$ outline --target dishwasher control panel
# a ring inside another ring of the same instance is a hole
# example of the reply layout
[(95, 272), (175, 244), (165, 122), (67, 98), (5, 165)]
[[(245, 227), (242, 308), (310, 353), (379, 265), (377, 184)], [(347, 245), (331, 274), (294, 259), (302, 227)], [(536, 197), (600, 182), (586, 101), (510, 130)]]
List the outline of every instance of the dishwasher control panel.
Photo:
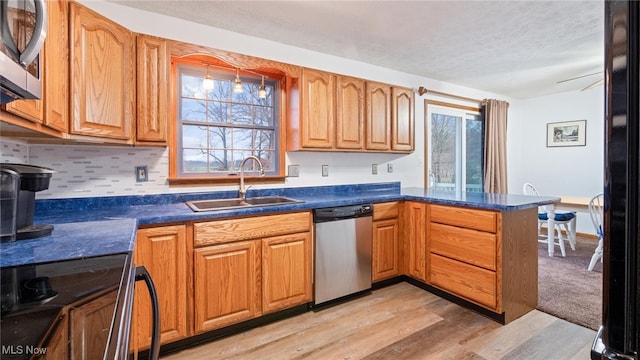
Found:
[(371, 204), (365, 204), (361, 205), (353, 205), (337, 207), (315, 209), (313, 212), (314, 222), (318, 223), (321, 222), (331, 221), (361, 217), (369, 216), (373, 216), (373, 208)]

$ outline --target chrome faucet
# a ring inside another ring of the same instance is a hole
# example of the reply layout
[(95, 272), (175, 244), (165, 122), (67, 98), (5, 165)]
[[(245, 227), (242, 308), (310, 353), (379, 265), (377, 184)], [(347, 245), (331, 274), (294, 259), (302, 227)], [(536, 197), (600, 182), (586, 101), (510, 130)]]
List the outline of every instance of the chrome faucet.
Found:
[(244, 167), (245, 163), (249, 160), (253, 160), (257, 162), (259, 166), (259, 172), (260, 176), (264, 176), (265, 174), (264, 170), (263, 165), (258, 157), (252, 155), (245, 158), (244, 158), (240, 165), (240, 184), (239, 195), (242, 200), (245, 200), (248, 187), (245, 188), (244, 179)]

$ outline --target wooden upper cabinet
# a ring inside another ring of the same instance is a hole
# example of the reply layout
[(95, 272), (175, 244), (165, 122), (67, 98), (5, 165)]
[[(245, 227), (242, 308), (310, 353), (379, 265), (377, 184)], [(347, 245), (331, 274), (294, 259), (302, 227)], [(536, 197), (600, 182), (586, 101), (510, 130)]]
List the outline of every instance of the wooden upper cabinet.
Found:
[(127, 143), (132, 143), (135, 99), (135, 68), (134, 64), (135, 44), (133, 32), (77, 3), (71, 2), (70, 7), (71, 30), (72, 43), (70, 47), (71, 65), (71, 124), (70, 133), (74, 134), (123, 140)]
[(137, 98), (136, 119), (136, 142), (141, 143), (149, 142), (161, 145), (166, 144), (167, 139), (168, 109), (169, 97), (168, 88), (169, 80), (167, 44), (165, 39), (144, 35), (138, 35), (136, 40), (137, 79), (136, 84), (137, 90), (136, 94)]
[(334, 147), (334, 127), (335, 109), (334, 105), (335, 83), (335, 75), (325, 72), (305, 68), (302, 72), (302, 82), (301, 86), (302, 98), (301, 114), (302, 118), (301, 126), (301, 144), (302, 148), (313, 148), (330, 149)]
[(391, 149), (394, 151), (403, 151), (410, 152), (414, 150), (414, 93), (412, 89), (393, 87), (392, 90), (393, 109), (392, 124)]
[(20, 100), (11, 102), (5, 105), (5, 110), (10, 113), (33, 122), (40, 124), (60, 132), (67, 132), (69, 120), (68, 114), (69, 102), (69, 46), (68, 33), (69, 27), (68, 22), (69, 4), (67, 0), (47, 0), (47, 7), (48, 20), (47, 29), (47, 34), (41, 54), (43, 81), (43, 100)]
[(337, 76), (336, 129), (336, 149), (364, 150), (364, 133), (365, 111), (365, 80), (361, 79), (343, 76)]
[(366, 89), (367, 99), (366, 147), (367, 150), (387, 151), (391, 149), (391, 145), (390, 141), (391, 135), (391, 86), (387, 84), (373, 82), (369, 81)]

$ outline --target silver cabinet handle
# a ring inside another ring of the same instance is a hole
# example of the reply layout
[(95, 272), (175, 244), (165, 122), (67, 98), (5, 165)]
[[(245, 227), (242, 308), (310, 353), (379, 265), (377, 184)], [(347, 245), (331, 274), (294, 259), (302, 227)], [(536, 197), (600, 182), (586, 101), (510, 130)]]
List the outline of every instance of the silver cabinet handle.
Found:
[(20, 63), (25, 66), (32, 62), (39, 53), (45, 39), (47, 30), (47, 10), (45, 0), (34, 0), (36, 15), (35, 27), (32, 36), (24, 50), (20, 56)]

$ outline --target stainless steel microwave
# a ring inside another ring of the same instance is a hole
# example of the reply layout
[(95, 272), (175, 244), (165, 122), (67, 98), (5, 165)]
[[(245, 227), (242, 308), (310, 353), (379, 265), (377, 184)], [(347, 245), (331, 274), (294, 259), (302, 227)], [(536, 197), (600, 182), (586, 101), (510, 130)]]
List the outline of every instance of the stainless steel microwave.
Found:
[(1, 37), (0, 46), (0, 104), (4, 104), (17, 99), (37, 99), (42, 97), (42, 68), (40, 53), (46, 35), (47, 25), (47, 19), (46, 0), (0, 0), (0, 19), (1, 23), (0, 32)]

